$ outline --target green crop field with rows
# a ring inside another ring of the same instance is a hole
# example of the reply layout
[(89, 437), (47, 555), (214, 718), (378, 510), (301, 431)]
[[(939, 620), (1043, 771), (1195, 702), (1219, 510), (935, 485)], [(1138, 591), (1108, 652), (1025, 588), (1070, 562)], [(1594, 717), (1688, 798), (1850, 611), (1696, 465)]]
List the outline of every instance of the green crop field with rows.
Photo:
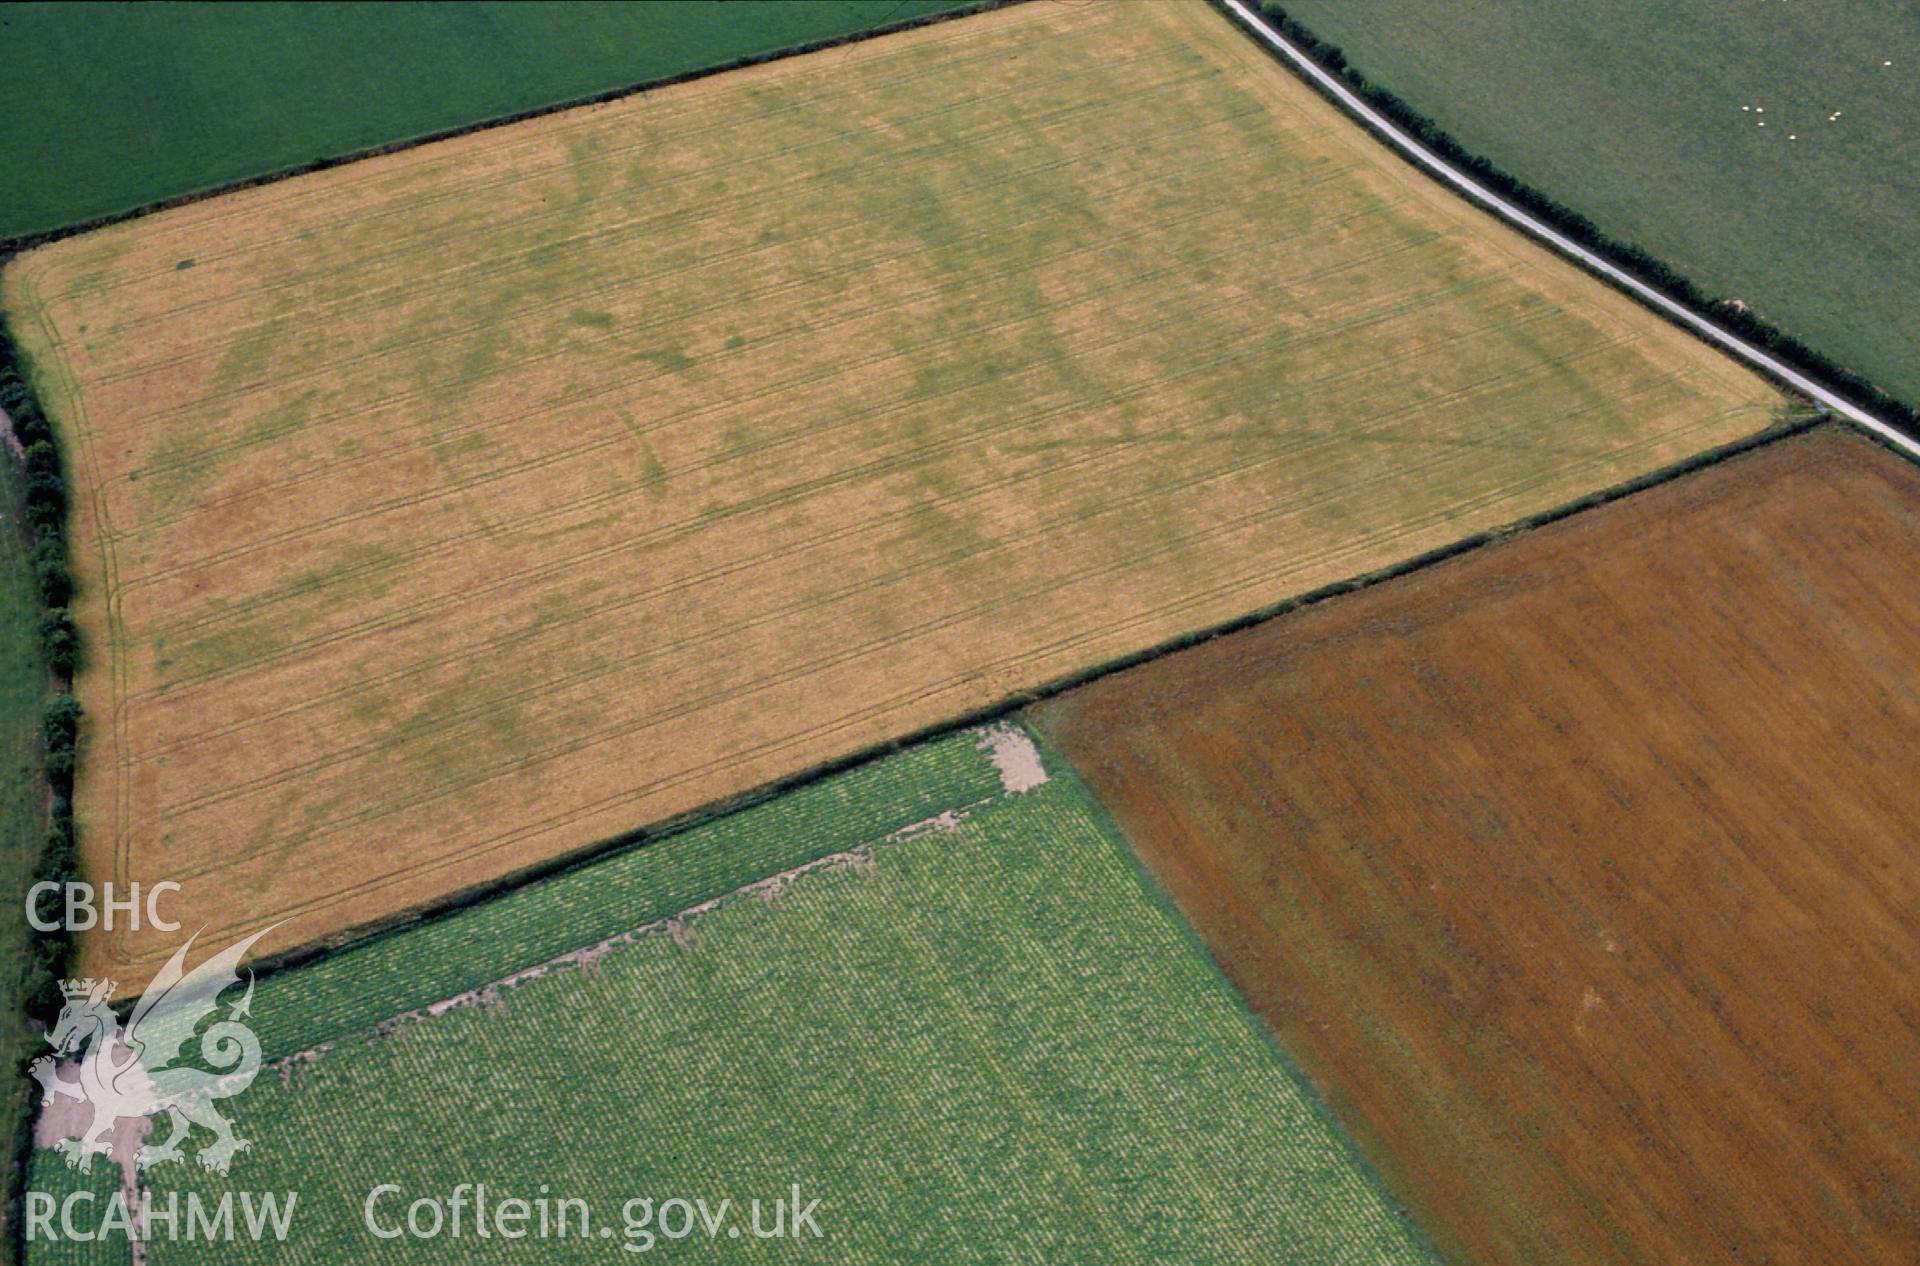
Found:
[[(839, 815), (794, 796), (761, 808), (763, 839), (790, 833), (824, 861), (547, 973), (387, 1030), (342, 1037), (316, 1055), (264, 1073), (229, 1109), (250, 1146), (224, 1180), (185, 1160), (144, 1171), (155, 1198), (216, 1204), (228, 1191), (299, 1191), (286, 1243), (152, 1241), (151, 1264), (606, 1261), (618, 1246), (674, 1244), (675, 1200), (731, 1201), (727, 1223), (698, 1248), (716, 1262), (771, 1260), (750, 1219), (751, 1202), (801, 1193), (819, 1230), (780, 1245), (780, 1260), (851, 1264), (1000, 1259), (1016, 1251), (1062, 1262), (1427, 1263), (1426, 1250), (1357, 1162), (1262, 1032), (1116, 841), (1079, 783), (1049, 758), (1051, 778), (1026, 791), (1004, 791), (972, 745), (894, 760), (821, 784)], [(379, 1238), (394, 1228), (423, 1197), (449, 1205), (459, 1183), (486, 1184), (490, 1200), (583, 1200), (592, 1233), (528, 1242), (475, 1236), (471, 1205), (460, 1236)], [(946, 801), (929, 820), (901, 831), (892, 764)], [(670, 858), (668, 848), (630, 853), (622, 882), (645, 898), (649, 860)], [(689, 845), (713, 844), (725, 821), (687, 833)], [(864, 837), (843, 829), (864, 815)]]

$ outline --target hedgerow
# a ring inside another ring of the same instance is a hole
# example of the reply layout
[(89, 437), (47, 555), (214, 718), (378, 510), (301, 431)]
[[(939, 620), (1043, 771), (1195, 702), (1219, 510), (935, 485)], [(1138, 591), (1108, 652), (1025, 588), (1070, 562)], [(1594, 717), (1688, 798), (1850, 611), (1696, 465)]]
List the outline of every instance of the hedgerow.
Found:
[(1909, 435), (1920, 437), (1920, 411), (1762, 318), (1737, 301), (1710, 296), (1686, 275), (1636, 244), (1612, 237), (1585, 215), (1515, 177), (1482, 156), (1470, 152), (1447, 131), (1396, 94), (1372, 82), (1348, 61), (1343, 51), (1290, 16), (1281, 2), (1259, 0), (1260, 16), (1273, 28), (1361, 99), (1438, 156), (1488, 188), (1671, 299), (1707, 317), (1727, 331), (1760, 348)]
[(999, 778), (970, 735), (962, 732), (835, 774), (700, 825), (644, 841), (455, 910), (264, 976), (257, 982), (253, 1024), (268, 1058), (281, 1057), (474, 988), (779, 873), (999, 792)]
[[(61, 450), (5, 328), (0, 329), (0, 431), (10, 424), (21, 467), (20, 483), (32, 545), (28, 560), (44, 609), (38, 626), (44, 662), (54, 678), (54, 688), (39, 720), (50, 809), (43, 839), (32, 864), (31, 881), (57, 886), (40, 892), (35, 915), (52, 932), (29, 931), (15, 984), (19, 1004), (29, 1017), (48, 1021), (62, 1008), (61, 978), (69, 974), (73, 953), (72, 935), (63, 926), (60, 891), (79, 876), (72, 805), (82, 711), (69, 686), (81, 654), (80, 635), (66, 606), (75, 592), (68, 556), (67, 521), (71, 502)], [(22, 1255), (20, 1194), (38, 1094), (19, 1094), (19, 1113), (12, 1122), (6, 1197), (8, 1235), (15, 1261)], [(20, 1052), (22, 1066), (13, 1072), (23, 1083), (27, 1079), (26, 1063), (43, 1052), (29, 1048)]]
[[(75, 592), (68, 557), (67, 522), (70, 499), (62, 454), (8, 333), (0, 328), (0, 402), (12, 424), (14, 438), (20, 449), (26, 515), (34, 540), (30, 563), (45, 607), (40, 626), (43, 657), (61, 687), (48, 702), (42, 720), (44, 766), (51, 793), (52, 810), (47, 835), (34, 869), (35, 879), (64, 884), (78, 877), (72, 802), (80, 736), (81, 709), (69, 686), (81, 652), (80, 634), (66, 606)], [(61, 930), (37, 934), (25, 965), (22, 984), (28, 1015), (46, 1019), (58, 1011), (61, 999), (57, 983), (72, 957), (71, 934)]]

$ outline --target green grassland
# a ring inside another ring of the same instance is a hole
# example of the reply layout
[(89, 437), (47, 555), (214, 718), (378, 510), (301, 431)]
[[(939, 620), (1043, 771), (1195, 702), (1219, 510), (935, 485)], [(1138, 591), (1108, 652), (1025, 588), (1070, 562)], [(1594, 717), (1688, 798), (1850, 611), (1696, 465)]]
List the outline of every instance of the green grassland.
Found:
[(1794, 4), (1659, 0), (1604, 6), (1542, 5), (1515, 0), (1436, 5), (1420, 0), (1284, 0), (1287, 12), (1345, 51), (1358, 70), (1432, 118), (1470, 150), (1676, 267), (1711, 295), (1744, 301), (1762, 317), (1910, 403), (1920, 399), (1920, 353), (1911, 334), (1913, 298), (1920, 285), (1920, 8), (1903, 0), (1794, 0)]
[[(702, 1261), (947, 1261), (1399, 1263), (1431, 1260), (1184, 929), (1151, 891), (1078, 782), (1053, 760), (1052, 780), (1026, 793), (981, 792), (985, 757), (952, 743), (932, 758), (916, 753), (870, 768), (911, 773), (921, 807), (945, 801), (949, 829), (899, 833), (901, 774), (851, 774), (759, 810), (752, 830), (790, 858), (867, 842), (866, 861), (805, 873), (770, 900), (747, 894), (686, 923), (682, 936), (649, 936), (504, 992), (494, 1005), (450, 1010), (383, 1036), (352, 1036), (283, 1075), (269, 1069), (230, 1108), (251, 1146), (224, 1180), (185, 1162), (147, 1170), (155, 1194), (300, 1191), (293, 1233), (285, 1245), (152, 1243), (151, 1263), (608, 1261), (625, 1242), (621, 1206), (632, 1197), (768, 1200), (799, 1183), (823, 1233), (774, 1248), (746, 1236), (698, 1242)], [(486, 1183), (495, 1196), (579, 1196), (616, 1238), (525, 1241), (462, 1239), (376, 1241), (363, 1224), (363, 1205), (376, 1183), (442, 1199), (459, 1182)], [(637, 915), (649, 910), (672, 850), (648, 847), (623, 858), (620, 882)], [(710, 851), (738, 824), (724, 821), (688, 832), (688, 847)], [(422, 941), (414, 964), (458, 949)], [(507, 921), (505, 901), (475, 911)]]
[(831, 38), (957, 6), (958, 0), (751, 0), (745, 3), (422, 3), (101, 5), (27, 4), (0, 8), (0, 46), (7, 50), (7, 74), (0, 77), (0, 120), (6, 139), (0, 170), (0, 237), (37, 232), (286, 168), (808, 42)]

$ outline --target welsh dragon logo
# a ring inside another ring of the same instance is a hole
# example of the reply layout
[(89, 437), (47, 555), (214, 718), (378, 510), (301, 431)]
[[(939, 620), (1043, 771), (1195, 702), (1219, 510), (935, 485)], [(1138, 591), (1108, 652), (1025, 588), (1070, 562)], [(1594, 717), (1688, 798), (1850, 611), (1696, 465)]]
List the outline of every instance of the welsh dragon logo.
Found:
[[(239, 963), (269, 927), (211, 957), (189, 972), (184, 970), (192, 936), (160, 970), (132, 1010), (123, 1029), (109, 1003), (117, 984), (111, 980), (62, 981), (66, 1002), (48, 1038), (56, 1054), (35, 1059), (29, 1070), (44, 1089), (43, 1107), (52, 1108), (60, 1097), (81, 1101), (58, 1114), (63, 1133), (57, 1146), (70, 1166), (89, 1171), (95, 1154), (107, 1154), (124, 1166), (126, 1158), (114, 1154), (116, 1122), (129, 1118), (171, 1118), (171, 1134), (162, 1143), (140, 1147), (133, 1160), (141, 1168), (185, 1159), (182, 1147), (196, 1124), (215, 1135), (196, 1152), (201, 1166), (225, 1175), (235, 1154), (250, 1146), (216, 1108), (217, 1101), (241, 1094), (251, 1083), (263, 1062), (258, 1038), (244, 1022), (252, 1003), (253, 977), (248, 970), (245, 994), (219, 1018), (220, 994), (240, 983)], [(216, 1072), (176, 1064), (206, 1018), (217, 1017), (199, 1037), (199, 1056)], [(59, 1076), (60, 1069), (77, 1069), (77, 1081)]]

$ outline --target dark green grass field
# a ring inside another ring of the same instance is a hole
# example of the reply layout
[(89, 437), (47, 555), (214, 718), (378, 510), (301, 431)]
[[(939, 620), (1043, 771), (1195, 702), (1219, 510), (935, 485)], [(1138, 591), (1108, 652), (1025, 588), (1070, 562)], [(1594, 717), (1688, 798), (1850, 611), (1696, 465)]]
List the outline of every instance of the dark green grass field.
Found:
[(737, 0), (727, 3), (426, 3), (99, 5), (25, 4), (0, 7), (0, 47), (6, 50), (7, 73), (0, 77), (0, 237), (34, 233), (293, 166), (604, 91), (957, 7), (960, 0)]
[(1907, 0), (1638, 0), (1606, 7), (1485, 0), (1435, 6), (1426, 0), (1284, 0), (1289, 13), (1344, 50), (1360, 71), (1434, 119), (1471, 150), (1589, 217), (1614, 237), (1639, 243), (1717, 296), (1742, 300), (1772, 322), (1906, 401), (1920, 400), (1920, 344), (1913, 339), (1914, 296), (1920, 286), (1920, 7)]

